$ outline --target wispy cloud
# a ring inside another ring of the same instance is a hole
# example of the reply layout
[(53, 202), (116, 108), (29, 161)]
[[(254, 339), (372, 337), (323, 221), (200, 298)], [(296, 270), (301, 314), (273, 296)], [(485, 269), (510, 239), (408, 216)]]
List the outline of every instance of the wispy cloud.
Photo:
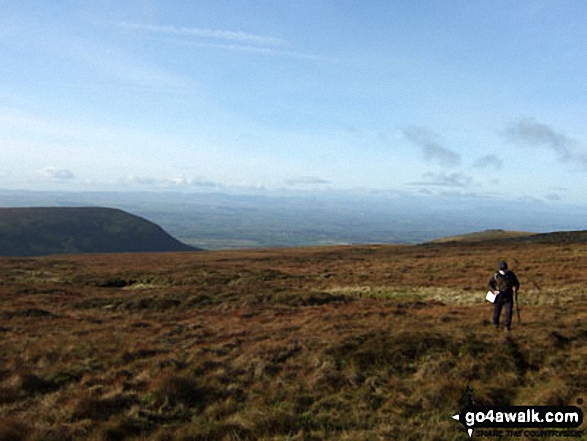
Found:
[(458, 166), (461, 161), (461, 155), (449, 149), (442, 145), (437, 134), (423, 127), (410, 127), (403, 130), (403, 135), (414, 144), (421, 147), (424, 157), (427, 162), (434, 163), (447, 167), (451, 167)]
[(555, 154), (559, 161), (564, 162), (572, 162), (578, 164), (587, 170), (587, 153), (581, 149), (579, 141), (554, 130), (550, 125), (538, 122), (532, 118), (522, 118), (513, 122), (503, 131), (503, 135), (510, 141), (516, 144), (534, 148), (539, 148), (551, 151)]
[(116, 22), (119, 27), (132, 30), (145, 31), (170, 35), (176, 35), (237, 42), (261, 45), (284, 45), (285, 41), (276, 37), (251, 34), (239, 31), (217, 30), (193, 27), (182, 27), (158, 25), (130, 22)]
[(321, 56), (294, 51), (259, 46), (232, 44), (209, 43), (195, 42), (183, 42), (183, 44), (187, 44), (192, 46), (206, 48), (211, 48), (234, 51), (254, 53), (263, 55), (274, 56), (281, 56), (303, 60), (324, 60), (325, 58)]
[(130, 22), (118, 22), (113, 23), (120, 28), (132, 31), (145, 32), (171, 37), (182, 37), (178, 41), (184, 44), (196, 47), (253, 53), (270, 56), (279, 56), (309, 60), (323, 60), (324, 57), (288, 49), (291, 45), (286, 41), (277, 37), (247, 33), (239, 31), (217, 30), (194, 27), (185, 27), (169, 26)]
[(436, 173), (431, 172), (423, 174), (423, 180), (418, 182), (413, 182), (409, 185), (420, 186), (447, 187), (464, 188), (468, 187), (472, 184), (473, 180), (470, 176), (465, 175), (461, 173)]

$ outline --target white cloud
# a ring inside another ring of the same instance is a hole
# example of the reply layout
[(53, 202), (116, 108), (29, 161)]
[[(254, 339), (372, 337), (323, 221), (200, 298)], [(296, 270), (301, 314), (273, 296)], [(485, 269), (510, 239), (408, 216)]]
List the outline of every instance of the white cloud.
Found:
[(194, 177), (182, 177), (160, 178), (145, 176), (130, 175), (121, 182), (127, 185), (136, 185), (144, 187), (157, 188), (224, 188), (223, 184), (200, 178)]
[(135, 184), (143, 186), (154, 186), (159, 185), (161, 181), (158, 179), (151, 177), (146, 177), (130, 175), (124, 181), (131, 184)]
[(68, 169), (49, 166), (40, 171), (40, 174), (44, 177), (48, 179), (61, 181), (64, 180), (70, 180), (76, 177), (73, 172)]

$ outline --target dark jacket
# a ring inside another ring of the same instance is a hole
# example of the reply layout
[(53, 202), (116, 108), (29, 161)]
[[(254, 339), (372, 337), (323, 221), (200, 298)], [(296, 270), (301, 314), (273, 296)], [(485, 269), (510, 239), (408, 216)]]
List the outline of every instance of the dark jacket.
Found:
[(501, 272), (501, 270), (497, 272), (489, 279), (488, 284), (489, 288), (493, 291), (499, 291), (499, 295), (498, 298), (501, 303), (513, 302), (513, 293), (519, 289), (520, 284), (514, 272), (506, 270)]

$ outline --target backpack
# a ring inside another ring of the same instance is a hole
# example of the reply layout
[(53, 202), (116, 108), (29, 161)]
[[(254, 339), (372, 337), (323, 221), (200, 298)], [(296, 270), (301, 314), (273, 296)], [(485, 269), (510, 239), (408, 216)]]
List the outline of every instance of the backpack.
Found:
[(503, 293), (505, 292), (509, 292), (513, 289), (513, 285), (510, 278), (508, 273), (503, 274), (499, 272), (496, 272), (494, 276), (494, 280), (496, 281), (496, 285), (499, 291)]

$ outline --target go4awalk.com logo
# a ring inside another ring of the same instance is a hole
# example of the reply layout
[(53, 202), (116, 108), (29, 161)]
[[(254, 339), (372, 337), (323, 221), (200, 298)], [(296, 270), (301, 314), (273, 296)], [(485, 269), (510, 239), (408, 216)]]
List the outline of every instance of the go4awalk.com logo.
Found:
[(505, 436), (514, 437), (518, 436), (533, 437), (560, 437), (569, 438), (582, 436), (582, 432), (574, 429), (579, 428), (583, 422), (583, 413), (581, 409), (575, 406), (502, 406), (490, 407), (469, 405), (458, 414), (451, 417), (465, 426), (470, 438), (473, 434), (474, 429), (481, 429), (475, 436), (482, 436), (501, 437)]

